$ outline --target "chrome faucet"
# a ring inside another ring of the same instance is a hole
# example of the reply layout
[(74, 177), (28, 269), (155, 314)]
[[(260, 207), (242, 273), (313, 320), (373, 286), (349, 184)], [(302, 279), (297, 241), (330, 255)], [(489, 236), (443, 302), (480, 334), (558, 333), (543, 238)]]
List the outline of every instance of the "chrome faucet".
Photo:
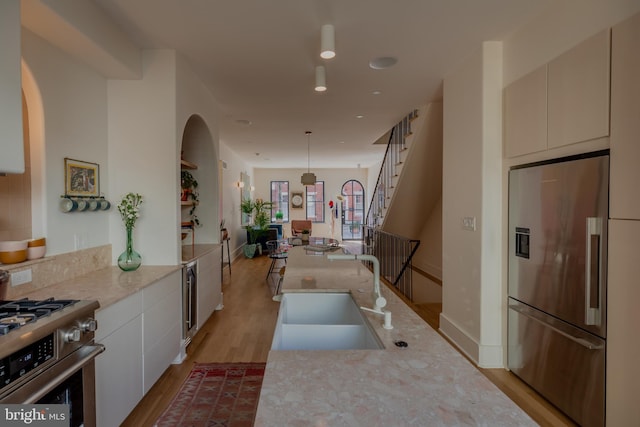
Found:
[(380, 268), (378, 259), (375, 256), (366, 254), (331, 254), (327, 255), (327, 260), (363, 260), (372, 262), (374, 269), (374, 273), (373, 308), (364, 307), (360, 307), (360, 309), (378, 314), (384, 316), (384, 320), (383, 327), (386, 329), (393, 329), (391, 322), (391, 312), (387, 310), (383, 310), (387, 303), (386, 299), (381, 295), (380, 284)]

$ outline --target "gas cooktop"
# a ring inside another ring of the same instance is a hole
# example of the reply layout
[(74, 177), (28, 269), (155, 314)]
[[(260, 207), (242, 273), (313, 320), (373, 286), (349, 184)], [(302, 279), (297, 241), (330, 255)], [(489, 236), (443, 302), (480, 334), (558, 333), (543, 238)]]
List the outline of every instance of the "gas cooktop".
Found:
[(11, 301), (0, 301), (0, 335), (5, 335), (13, 330), (47, 316), (68, 306), (75, 304), (78, 300), (57, 300), (53, 298), (49, 298), (45, 300), (36, 300), (22, 299)]

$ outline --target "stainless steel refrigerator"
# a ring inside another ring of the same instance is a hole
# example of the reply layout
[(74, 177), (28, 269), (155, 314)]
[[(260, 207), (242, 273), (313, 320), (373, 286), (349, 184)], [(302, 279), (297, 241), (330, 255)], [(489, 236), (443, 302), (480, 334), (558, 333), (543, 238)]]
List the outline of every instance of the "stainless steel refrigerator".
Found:
[(509, 202), (508, 363), (509, 369), (582, 426), (603, 426), (605, 417), (606, 288), (609, 157), (607, 151), (587, 155), (564, 158), (556, 161), (511, 168), (509, 175)]

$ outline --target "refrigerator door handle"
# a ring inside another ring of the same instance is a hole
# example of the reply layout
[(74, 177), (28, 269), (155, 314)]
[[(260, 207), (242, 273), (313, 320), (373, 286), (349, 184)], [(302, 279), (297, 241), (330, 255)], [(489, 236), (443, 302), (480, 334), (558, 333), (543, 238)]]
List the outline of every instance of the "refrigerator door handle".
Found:
[(509, 308), (534, 321), (541, 324), (545, 327), (580, 345), (590, 350), (601, 350), (604, 348), (601, 344), (592, 342), (584, 338), (575, 336), (567, 331), (565, 331), (537, 317), (531, 308), (526, 308), (519, 304), (510, 304)]
[(586, 220), (586, 251), (585, 274), (585, 325), (600, 325), (600, 305), (602, 289), (601, 273), (602, 269), (602, 218), (596, 217), (588, 217)]

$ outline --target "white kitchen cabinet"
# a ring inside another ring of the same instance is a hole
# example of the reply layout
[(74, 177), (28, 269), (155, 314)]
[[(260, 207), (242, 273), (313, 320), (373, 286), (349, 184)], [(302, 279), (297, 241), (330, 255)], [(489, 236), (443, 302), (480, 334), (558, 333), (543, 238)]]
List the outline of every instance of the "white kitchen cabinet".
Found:
[(0, 26), (2, 33), (0, 40), (0, 53), (2, 60), (0, 60), (0, 128), (2, 132), (0, 139), (0, 172), (15, 173), (25, 173), (23, 137), (21, 62), (21, 29), (20, 0), (1, 0), (0, 5)]
[(96, 360), (96, 409), (98, 426), (117, 426), (123, 421), (162, 374), (180, 351), (181, 329), (181, 272), (178, 270), (114, 304), (96, 311), (98, 327), (94, 341), (104, 344), (106, 349)]
[(199, 330), (208, 319), (216, 308), (222, 303), (221, 282), (221, 265), (220, 261), (221, 257), (222, 245), (215, 245), (214, 249), (201, 256), (197, 261), (198, 274), (197, 285), (197, 320)]
[(640, 221), (624, 220), (609, 220), (608, 280), (607, 305), (606, 398), (606, 426), (626, 426), (637, 425), (640, 418), (640, 406), (637, 401), (640, 394), (640, 340), (637, 339), (640, 322), (640, 311), (637, 306), (640, 299), (640, 287), (637, 282), (640, 275), (640, 263), (638, 263), (638, 243), (640, 239)]
[(607, 29), (589, 38), (552, 61), (548, 65), (548, 149), (607, 136), (609, 136), (610, 30)]
[(96, 332), (95, 341), (105, 345), (106, 351), (96, 358), (96, 414), (98, 426), (118, 426), (136, 406), (143, 396), (142, 379), (143, 375), (142, 354), (142, 293), (137, 293), (112, 305), (96, 312), (96, 318), (98, 322), (98, 328)]
[(143, 304), (143, 311), (142, 316), (144, 328), (142, 336), (143, 384), (143, 393), (146, 394), (180, 352), (181, 328), (181, 274), (179, 270), (142, 290)]
[(547, 66), (545, 65), (517, 80), (505, 88), (503, 101), (504, 121), (505, 155), (509, 158), (546, 150), (547, 146)]
[(638, 164), (640, 159), (640, 13), (617, 25), (612, 29), (611, 88), (611, 116), (610, 157), (611, 167), (610, 190), (610, 214), (612, 218), (640, 219), (640, 199), (637, 188), (640, 181), (640, 168)]

